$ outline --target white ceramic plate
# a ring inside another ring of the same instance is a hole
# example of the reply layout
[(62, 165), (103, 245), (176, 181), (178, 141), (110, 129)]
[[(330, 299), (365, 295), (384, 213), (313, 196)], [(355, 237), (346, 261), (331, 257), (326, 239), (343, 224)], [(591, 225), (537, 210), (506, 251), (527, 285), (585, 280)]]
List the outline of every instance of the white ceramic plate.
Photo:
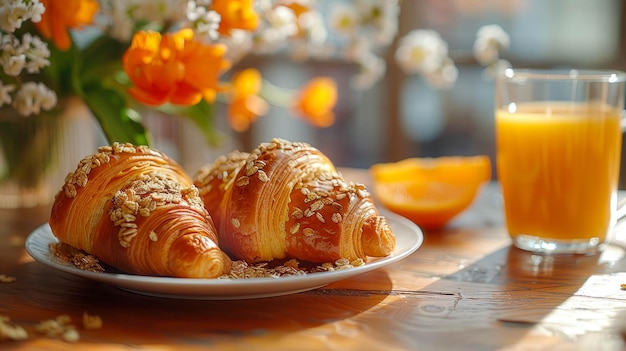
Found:
[(396, 248), (392, 254), (383, 258), (370, 259), (365, 265), (348, 269), (326, 272), (312, 273), (302, 276), (289, 276), (277, 278), (219, 279), (195, 279), (164, 277), (146, 276), (112, 273), (100, 273), (85, 271), (58, 259), (49, 251), (49, 244), (59, 241), (53, 235), (48, 224), (44, 224), (31, 233), (26, 240), (25, 246), (28, 253), (36, 260), (53, 268), (85, 278), (115, 286), (130, 291), (146, 295), (175, 298), (218, 300), (227, 300), (257, 298), (291, 294), (318, 288), (334, 282), (356, 276), (379, 268), (401, 260), (417, 250), (423, 244), (423, 234), (419, 227), (407, 219), (391, 213), (385, 213), (395, 235), (397, 243)]

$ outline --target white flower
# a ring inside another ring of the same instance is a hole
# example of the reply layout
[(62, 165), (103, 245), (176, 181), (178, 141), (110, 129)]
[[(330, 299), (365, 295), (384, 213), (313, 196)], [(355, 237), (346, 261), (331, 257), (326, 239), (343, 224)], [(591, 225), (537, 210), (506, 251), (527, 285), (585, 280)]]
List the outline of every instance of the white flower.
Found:
[(354, 89), (361, 90), (365, 90), (370, 88), (383, 77), (386, 71), (386, 64), (384, 60), (378, 56), (371, 53), (362, 58), (359, 62), (360, 66), (360, 72), (351, 78), (351, 85)]
[(334, 4), (330, 11), (329, 24), (330, 28), (336, 32), (343, 35), (353, 35), (357, 32), (359, 25), (359, 18), (357, 13), (354, 8), (354, 6), (350, 6), (345, 3), (341, 3), (337, 4)]
[(295, 35), (298, 31), (298, 27), (296, 23), (296, 16), (294, 12), (289, 8), (285, 6), (278, 6), (266, 12), (266, 17), (265, 17), (270, 28), (279, 32), (286, 38)]
[(11, 33), (20, 28), (25, 21), (30, 20), (34, 22), (38, 22), (41, 20), (41, 16), (45, 10), (44, 6), (37, 0), (3, 0), (0, 6), (0, 29), (7, 33)]
[(255, 53), (266, 54), (274, 53), (284, 46), (290, 37), (298, 34), (298, 27), (296, 21), (297, 18), (295, 14), (290, 8), (283, 6), (279, 6), (269, 9), (264, 12), (264, 21), (256, 32), (252, 36), (254, 45), (253, 50)]
[(56, 94), (42, 83), (26, 82), (22, 86), (17, 92), (12, 104), (15, 109), (23, 116), (29, 116), (32, 114), (39, 114), (43, 108), (43, 110), (49, 110), (55, 106), (57, 102), (57, 98)]
[(5, 0), (0, 3), (0, 66), (4, 75), (17, 78), (11, 81), (16, 84), (9, 84), (0, 80), (0, 106), (11, 105), (22, 115), (27, 116), (40, 113), (42, 109), (48, 110), (54, 107), (57, 101), (56, 94), (42, 83), (28, 82), (22, 83), (23, 77), (18, 77), (25, 71), (31, 74), (37, 73), (44, 67), (50, 64), (48, 59), (50, 52), (45, 42), (30, 33), (25, 33), (19, 38), (15, 32), (25, 21), (39, 22), (45, 10), (44, 6), (37, 0)]
[(0, 83), (0, 107), (11, 104), (12, 100), (11, 94), (15, 89), (15, 85), (9, 84), (11, 85), (5, 85), (1, 80)]
[(398, 15), (400, 10), (399, 5), (397, 0), (361, 0), (356, 3), (356, 10), (360, 16), (361, 26), (365, 27), (370, 26), (371, 28), (363, 33), (368, 35), (373, 42), (378, 46), (385, 46), (391, 43), (397, 33), (398, 23)]
[(29, 13), (28, 17), (29, 17), (31, 21), (37, 23), (41, 21), (42, 15), (45, 11), (45, 9), (44, 5), (37, 0), (31, 0), (29, 3), (30, 7), (29, 8)]
[(129, 41), (133, 34), (134, 24), (133, 19), (129, 16), (129, 12), (125, 6), (131, 1), (121, 0), (108, 0), (102, 3), (102, 10), (105, 15), (101, 18), (106, 20), (107, 32), (114, 38), (120, 41)]
[(304, 37), (306, 41), (310, 43), (312, 49), (316, 50), (328, 40), (328, 33), (322, 16), (319, 11), (308, 11), (308, 12), (301, 14), (298, 19), (298, 25), (300, 29), (300, 34)]
[(253, 45), (253, 39), (251, 35), (246, 31), (242, 30), (232, 30), (230, 37), (224, 39), (222, 43), (226, 45), (228, 49), (226, 53), (228, 59), (232, 62), (236, 62), (240, 61), (243, 57), (251, 52)]
[(50, 54), (47, 45), (38, 36), (33, 36), (29, 33), (25, 33), (21, 41), (12, 34), (5, 34), (0, 40), (0, 64), (5, 74), (16, 77), (22, 73), (25, 68), (29, 73), (36, 73), (49, 64), (48, 58)]
[(8, 33), (13, 33), (16, 29), (20, 28), (23, 22), (27, 17), (28, 12), (28, 8), (26, 4), (22, 1), (12, 0), (13, 1), (8, 1), (1, 6), (0, 7), (0, 29)]
[(252, 51), (256, 53), (263, 54), (269, 54), (274, 53), (285, 44), (283, 33), (279, 31), (270, 28), (259, 31), (252, 36), (252, 42), (253, 44)]
[[(196, 22), (193, 27), (195, 34), (195, 38), (201, 41), (206, 43), (213, 42), (219, 39), (219, 34), (217, 30), (219, 26), (219, 21), (217, 22)], [(212, 11), (210, 13), (218, 15)]]
[(452, 87), (458, 77), (458, 70), (453, 61), (448, 55), (448, 47), (446, 42), (436, 32), (429, 30), (415, 30), (410, 32), (400, 40), (399, 46), (395, 54), (396, 61), (400, 67), (405, 73), (412, 74), (421, 74), (426, 81), (433, 87), (440, 89), (447, 89)]
[(403, 37), (400, 41), (395, 54), (395, 60), (403, 71), (410, 74), (417, 73), (426, 73), (434, 71), (440, 68), (448, 54), (448, 47), (446, 42), (441, 38), (437, 32), (430, 30), (413, 30)]
[(109, 20), (106, 24), (108, 33), (113, 37), (121, 41), (129, 41), (133, 36), (136, 23), (143, 23), (152, 24), (157, 26), (163, 26), (167, 24), (174, 24), (185, 20), (187, 13), (187, 0), (101, 0), (101, 11), (106, 16), (100, 17)]
[(27, 59), (25, 67), (28, 73), (38, 73), (40, 69), (49, 65), (50, 63), (47, 58), (50, 56), (50, 52), (46, 43), (36, 36), (32, 36), (29, 32), (23, 35), (21, 49)]
[(10, 76), (18, 76), (26, 65), (26, 56), (23, 54), (15, 54), (9, 56), (6, 61), (2, 62), (3, 69), (6, 74)]
[(438, 89), (449, 89), (453, 86), (456, 81), (458, 77), (458, 69), (454, 63), (451, 58), (446, 58), (442, 64), (437, 70), (428, 72), (424, 74), (424, 77), (430, 86), (434, 87)]
[(198, 20), (203, 18), (206, 14), (207, 12), (207, 8), (203, 6), (197, 6), (197, 2), (192, 0), (191, 0), (187, 2), (186, 13), (186, 17), (188, 21), (194, 22)]
[(186, 15), (187, 21), (184, 25), (192, 28), (200, 39), (207, 42), (216, 41), (219, 37), (218, 29), (222, 17), (217, 12), (207, 10), (206, 5), (201, 4), (197, 1), (191, 0), (187, 2)]
[(484, 25), (477, 32), (473, 50), (476, 60), (481, 64), (486, 66), (498, 60), (500, 51), (509, 48), (510, 40), (508, 34), (498, 25)]
[(388, 20), (387, 21), (383, 21), (379, 24), (374, 32), (373, 39), (377, 46), (387, 46), (391, 44), (396, 36), (398, 30), (397, 17), (384, 17), (388, 19), (396, 18), (396, 21), (392, 21)]

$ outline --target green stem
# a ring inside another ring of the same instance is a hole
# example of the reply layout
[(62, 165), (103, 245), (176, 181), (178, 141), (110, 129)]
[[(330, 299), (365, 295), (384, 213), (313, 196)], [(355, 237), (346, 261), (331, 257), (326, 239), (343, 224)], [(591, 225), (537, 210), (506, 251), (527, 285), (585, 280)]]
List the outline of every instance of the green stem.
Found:
[(264, 79), (263, 83), (262, 88), (259, 95), (263, 98), (269, 103), (275, 106), (282, 107), (288, 107), (293, 100), (295, 93), (293, 90), (280, 87)]

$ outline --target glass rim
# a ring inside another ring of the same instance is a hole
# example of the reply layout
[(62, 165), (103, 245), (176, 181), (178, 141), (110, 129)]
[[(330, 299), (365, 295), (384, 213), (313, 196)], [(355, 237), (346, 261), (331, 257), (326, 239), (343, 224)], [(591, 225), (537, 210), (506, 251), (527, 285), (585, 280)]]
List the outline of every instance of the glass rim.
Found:
[(569, 81), (574, 80), (592, 82), (606, 82), (611, 83), (626, 82), (626, 72), (618, 70), (604, 69), (529, 69), (525, 68), (519, 69), (511, 68), (507, 68), (498, 73), (498, 78), (510, 81), (543, 80), (558, 81)]

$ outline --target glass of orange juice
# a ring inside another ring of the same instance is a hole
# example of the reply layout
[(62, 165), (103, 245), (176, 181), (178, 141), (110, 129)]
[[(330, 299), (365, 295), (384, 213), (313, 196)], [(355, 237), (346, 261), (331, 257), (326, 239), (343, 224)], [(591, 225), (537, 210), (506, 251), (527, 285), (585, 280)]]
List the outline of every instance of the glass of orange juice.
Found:
[(600, 249), (614, 226), (622, 139), (622, 111), (624, 107), (626, 73), (618, 71), (588, 71), (568, 70), (558, 71), (506, 69), (496, 78), (495, 115), (497, 172), (503, 195), (506, 225), (515, 246), (528, 251), (543, 253), (591, 253)]

